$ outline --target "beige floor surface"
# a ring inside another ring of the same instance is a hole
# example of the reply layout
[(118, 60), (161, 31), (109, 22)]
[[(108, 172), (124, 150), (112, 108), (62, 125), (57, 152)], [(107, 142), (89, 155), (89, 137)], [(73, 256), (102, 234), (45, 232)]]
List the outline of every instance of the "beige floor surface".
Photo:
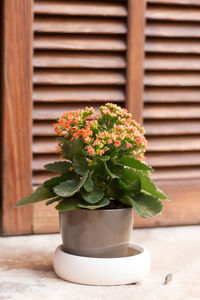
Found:
[[(0, 300), (7, 300), (65, 300), (133, 300), (200, 300), (200, 226), (190, 226), (186, 227), (157, 228), (153, 229), (138, 229), (133, 231), (132, 240), (146, 246), (150, 251), (152, 258), (152, 267), (151, 272), (141, 283), (141, 285), (128, 285), (104, 287), (100, 286), (87, 286), (70, 283), (57, 278), (52, 267), (52, 255), (57, 245), (60, 244), (60, 235), (56, 234), (0, 238)], [(165, 285), (164, 284), (166, 274), (172, 274), (172, 281)]]

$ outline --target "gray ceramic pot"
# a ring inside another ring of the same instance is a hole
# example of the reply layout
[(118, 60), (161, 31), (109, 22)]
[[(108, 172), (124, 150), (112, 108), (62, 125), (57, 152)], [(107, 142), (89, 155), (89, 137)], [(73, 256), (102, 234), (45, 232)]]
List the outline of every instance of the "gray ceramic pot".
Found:
[(72, 211), (60, 212), (60, 227), (64, 250), (69, 253), (76, 255), (92, 257), (117, 257), (126, 256), (132, 228), (133, 228), (134, 214), (132, 208), (123, 208), (121, 209), (108, 209), (106, 210), (102, 209), (94, 210), (80, 209)]

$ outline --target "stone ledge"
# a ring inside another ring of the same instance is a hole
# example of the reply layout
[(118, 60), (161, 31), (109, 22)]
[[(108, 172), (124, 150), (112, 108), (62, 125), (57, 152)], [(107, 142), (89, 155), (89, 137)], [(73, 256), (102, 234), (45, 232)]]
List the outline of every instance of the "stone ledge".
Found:
[[(199, 238), (200, 226), (186, 226), (184, 227), (154, 228), (150, 229), (134, 229), (132, 236), (132, 240), (136, 242), (145, 245), (150, 251), (152, 258), (152, 268), (151, 272), (143, 282), (137, 284), (107, 287), (97, 286), (87, 286), (70, 283), (57, 278), (53, 270), (52, 263), (52, 259), (53, 253), (57, 245), (61, 243), (60, 235), (56, 234), (12, 237), (0, 238), (0, 299), (5, 300), (9, 299), (18, 300), (53, 299), (66, 300), (91, 300), (95, 299), (114, 300), (130, 300), (134, 299), (151, 300), (195, 300), (199, 299), (200, 293), (200, 240)], [(172, 280), (164, 285), (166, 274), (172, 274)]]

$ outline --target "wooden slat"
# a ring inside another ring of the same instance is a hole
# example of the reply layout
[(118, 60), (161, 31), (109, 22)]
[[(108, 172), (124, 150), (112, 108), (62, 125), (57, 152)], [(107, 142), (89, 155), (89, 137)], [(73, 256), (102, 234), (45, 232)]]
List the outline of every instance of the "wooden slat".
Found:
[(109, 85), (113, 84), (120, 85), (124, 85), (126, 81), (124, 72), (119, 71), (115, 71), (105, 70), (106, 71), (96, 70), (92, 71), (88, 70), (54, 70), (50, 69), (48, 70), (35, 70), (33, 78), (33, 82), (36, 84), (43, 84), (56, 85), (54, 84), (63, 85), (79, 85), (77, 84), (84, 85), (89, 85), (87, 84), (94, 85)]
[(44, 1), (39, 1), (35, 0), (34, 5), (34, 10), (35, 14), (58, 15), (72, 15), (78, 16), (76, 15), (87, 16), (106, 16), (124, 17), (127, 15), (127, 11), (126, 6), (122, 3), (118, 2), (104, 1), (100, 1), (96, 2), (92, 1), (50, 1)]
[(125, 56), (122, 54), (109, 54), (101, 53), (97, 54), (87, 52), (89, 53), (59, 52), (51, 52), (35, 52), (33, 63), (34, 67), (38, 67), (43, 68), (47, 67), (60, 68), (98, 68), (102, 69), (107, 68), (113, 69), (120, 68), (125, 68), (126, 66)]
[(2, 10), (1, 31), (2, 35), (1, 54), (2, 58), (1, 73), (1, 117), (1, 156), (0, 160), (1, 168), (1, 189), (0, 230), (3, 235), (11, 235), (30, 234), (32, 230), (32, 207), (22, 207), (16, 208), (12, 205), (32, 191), (31, 182), (31, 162), (32, 158), (31, 147), (32, 104), (32, 84), (31, 80), (32, 76), (32, 1), (20, 0), (14, 1), (4, 1), (1, 6)]
[(186, 86), (199, 86), (200, 78), (200, 73), (198, 72), (174, 72), (171, 71), (167, 72), (148, 72), (145, 76), (144, 80), (144, 84), (150, 86), (177, 86), (177, 87), (181, 86), (185, 87)]
[(195, 38), (199, 38), (200, 36), (199, 24), (193, 23), (187, 23), (189, 24), (181, 23), (183, 24), (178, 23), (160, 22), (148, 22), (145, 31), (146, 36), (150, 36), (167, 37), (180, 37)]
[(200, 222), (200, 218), (199, 214), (200, 206), (199, 198), (200, 194), (199, 188), (200, 184), (200, 179), (191, 180), (185, 179), (187, 180), (177, 180), (159, 181), (158, 184), (161, 189), (166, 193), (171, 200), (170, 202), (163, 201), (164, 207), (163, 211), (161, 215), (151, 219), (144, 219), (140, 217), (136, 216), (135, 221), (135, 225), (139, 227), (156, 226), (161, 226), (199, 224)]
[(57, 143), (55, 138), (35, 138), (35, 139), (32, 146), (32, 150), (34, 154), (46, 154), (55, 153)]
[(143, 85), (144, 69), (143, 65), (144, 61), (144, 42), (145, 12), (145, 2), (140, 0), (136, 0), (132, 1), (128, 1), (128, 22), (127, 45), (127, 62), (126, 79), (127, 77), (126, 92), (127, 97), (126, 104), (127, 108), (137, 121), (141, 124), (143, 120), (142, 116), (143, 104), (143, 97), (144, 87)]
[(196, 39), (192, 40), (188, 39), (170, 39), (166, 38), (162, 39), (156, 38), (147, 38), (145, 45), (145, 51), (149, 52), (174, 53), (190, 53), (199, 54), (200, 52), (200, 40)]
[(168, 119), (172, 118), (177, 119), (190, 119), (194, 118), (199, 119), (200, 113), (200, 105), (195, 105), (190, 104), (186, 105), (187, 104), (181, 105), (173, 105), (167, 104), (159, 105), (151, 104), (153, 105), (148, 104), (150, 105), (145, 105), (144, 112), (143, 114), (145, 119)]
[(34, 43), (34, 49), (42, 49), (71, 50), (94, 51), (101, 51), (99, 50), (108, 51), (126, 51), (126, 43), (124, 37), (118, 36), (104, 36), (96, 35), (98, 36), (70, 35), (61, 35), (49, 34), (47, 35), (35, 34)]
[(200, 152), (198, 151), (196, 152), (176, 152), (152, 153), (148, 153), (147, 156), (147, 161), (149, 164), (150, 165), (154, 167), (167, 167), (186, 166), (200, 166)]
[(52, 155), (48, 155), (44, 154), (45, 155), (37, 155), (33, 157), (32, 166), (32, 170), (35, 171), (45, 171), (45, 168), (43, 166), (48, 163), (52, 163), (56, 161), (59, 161), (59, 154)]
[(45, 87), (35, 86), (33, 93), (33, 100), (36, 102), (67, 102), (71, 101), (76, 102), (101, 102), (108, 101), (121, 102), (125, 101), (125, 91), (123, 87), (107, 87), (105, 86), (101, 87), (97, 86), (93, 87), (81, 87), (83, 86), (75, 87), (55, 87), (57, 86), (49, 87), (51, 86)]
[(162, 103), (169, 102), (173, 103), (184, 102), (200, 102), (200, 88), (198, 87), (188, 88), (190, 87), (184, 88), (186, 87), (181, 88), (171, 87), (146, 87), (144, 93), (144, 102), (150, 103), (157, 103), (161, 102)]
[(186, 180), (194, 178), (200, 178), (200, 167), (196, 167), (194, 166), (190, 167), (184, 166), (185, 167), (181, 167), (163, 168), (156, 168), (156, 170), (151, 176), (152, 180), (168, 180), (166, 179), (175, 180), (181, 180), (186, 179)]
[[(54, 121), (64, 113), (62, 112), (66, 112), (71, 110), (75, 110), (79, 108), (83, 108), (86, 106), (83, 104), (79, 104), (75, 105), (71, 103), (67, 102), (69, 103), (57, 104), (35, 104), (34, 106), (33, 115), (33, 119), (36, 120), (54, 120)], [(97, 105), (96, 104), (92, 104), (92, 105), (94, 108), (96, 113), (99, 113), (99, 110)]]
[[(180, 7), (182, 6), (177, 7), (175, 6), (171, 6), (155, 5), (157, 6), (152, 5), (147, 8), (146, 13), (146, 18), (148, 19), (161, 20), (167, 20), (194, 21), (200, 21), (200, 7), (190, 7), (186, 6)], [(168, 1), (169, 5), (172, 2)]]
[(35, 17), (34, 28), (34, 32), (42, 32), (73, 33), (81, 33), (88, 34), (92, 33), (105, 34), (126, 34), (126, 21), (118, 19), (114, 19), (90, 18), (75, 18), (69, 17), (65, 18), (59, 17), (50, 17), (46, 18), (42, 17)]
[[(199, 151), (200, 149), (200, 136), (183, 136), (179, 137), (175, 136), (170, 136), (172, 137), (151, 137), (148, 141), (148, 145), (147, 150), (150, 151), (181, 151)], [(39, 142), (38, 148), (36, 145), (36, 150), (40, 151), (41, 147)], [(45, 150), (48, 147), (44, 145)]]
[(166, 5), (172, 4), (185, 5), (198, 6), (196, 7), (200, 6), (200, 4), (199, 0), (147, 0), (145, 1), (149, 3), (162, 4), (168, 4)]
[(199, 56), (195, 56), (175, 55), (161, 55), (155, 54), (157, 55), (147, 55), (145, 60), (145, 64), (144, 65), (146, 70), (164, 70), (168, 71), (175, 70), (200, 70), (200, 58)]
[(192, 134), (200, 134), (200, 120), (172, 120), (168, 121), (164, 120), (149, 120), (144, 122), (144, 126), (146, 134), (146, 135), (150, 136), (155, 135), (178, 135), (183, 134), (181, 135)]
[(53, 125), (54, 122), (47, 121), (49, 122), (35, 122), (32, 127), (32, 135), (35, 136), (54, 136), (56, 135), (54, 130)]

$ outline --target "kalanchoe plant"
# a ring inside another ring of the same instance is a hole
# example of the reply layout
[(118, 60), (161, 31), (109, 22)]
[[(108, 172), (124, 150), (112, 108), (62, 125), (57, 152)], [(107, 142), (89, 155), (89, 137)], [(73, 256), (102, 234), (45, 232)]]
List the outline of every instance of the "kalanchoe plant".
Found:
[(54, 177), (46, 181), (29, 196), (16, 203), (15, 206), (22, 206), (49, 199), (45, 204), (48, 205), (56, 202), (56, 210), (63, 211), (81, 209), (88, 209), (134, 207), (137, 213), (142, 217), (147, 218), (152, 217), (160, 213), (162, 209), (162, 204), (159, 199), (168, 199), (161, 190), (156, 187), (149, 177), (153, 169), (144, 162), (144, 155), (147, 143), (144, 134), (144, 130), (132, 119), (132, 115), (125, 109), (109, 102), (105, 106), (101, 106), (99, 115), (94, 115), (94, 108), (87, 108), (83, 110), (71, 111), (64, 113), (53, 126), (58, 136), (58, 143), (57, 152), (59, 152), (62, 160), (54, 163), (47, 164), (44, 166), (48, 171), (53, 172), (60, 173), (59, 176)]

